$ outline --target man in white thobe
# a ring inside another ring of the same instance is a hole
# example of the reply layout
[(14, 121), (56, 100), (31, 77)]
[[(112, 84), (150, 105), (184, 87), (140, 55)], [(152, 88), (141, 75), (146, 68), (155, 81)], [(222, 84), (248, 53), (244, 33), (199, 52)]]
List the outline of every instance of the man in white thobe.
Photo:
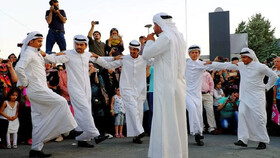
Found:
[(65, 55), (56, 56), (54, 55), (49, 55), (43, 54), (46, 55), (45, 59), (53, 63), (65, 63), (67, 74), (68, 81), (67, 83), (70, 99), (73, 106), (74, 112), (75, 113), (74, 117), (77, 122), (78, 126), (75, 130), (84, 132), (80, 135), (75, 138), (78, 142), (78, 147), (93, 147), (95, 146), (87, 142), (94, 138), (97, 144), (106, 139), (109, 136), (102, 136), (99, 132), (95, 125), (92, 115), (91, 97), (91, 89), (89, 77), (89, 60), (95, 61), (95, 58), (91, 59), (92, 53), (84, 50), (87, 48), (88, 42), (88, 38), (82, 35), (75, 35), (74, 38), (74, 49), (65, 51)]
[[(146, 59), (154, 58), (154, 99), (152, 127), (148, 156), (154, 158), (188, 158), (187, 127), (185, 101), (185, 83), (185, 50), (186, 52), (185, 42), (183, 36), (172, 21), (172, 17), (165, 13), (158, 13), (153, 17), (154, 27), (154, 33), (148, 35), (147, 40), (143, 54), (143, 58)], [(154, 35), (158, 36), (157, 40), (155, 40)]]
[(19, 79), (18, 86), (27, 87), (27, 95), (31, 103), (31, 112), (33, 128), (32, 133), (32, 144), (31, 149), (29, 155), (31, 157), (50, 157), (52, 154), (45, 154), (42, 150), (44, 143), (50, 140), (55, 138), (59, 135), (70, 131), (74, 129), (77, 125), (71, 113), (66, 100), (61, 96), (55, 93), (50, 89), (48, 87), (46, 79), (45, 66), (45, 62), (43, 58), (40, 53), (40, 47), (42, 46), (43, 36), (38, 32), (31, 32), (23, 42), (23, 44), (20, 55), (20, 59), (17, 64), (15, 68), (17, 74)]
[(209, 65), (204, 65), (205, 62), (199, 60), (200, 52), (200, 47), (196, 45), (193, 45), (189, 47), (188, 51), (190, 58), (191, 59), (187, 59), (186, 64), (185, 74), (186, 80), (186, 107), (188, 111), (190, 134), (195, 136), (195, 140), (199, 146), (203, 146), (204, 144), (203, 140), (201, 139), (204, 139), (203, 132), (203, 118), (202, 113), (203, 115), (202, 96), (202, 91), (201, 91), (203, 76), (203, 72), (207, 69), (209, 69)]
[[(236, 64), (226, 63), (219, 63), (213, 62), (212, 65), (216, 68), (222, 69), (239, 70), (241, 78), (240, 83), (240, 100), (238, 118), (238, 141), (233, 144), (240, 146), (247, 147), (248, 140), (259, 142), (257, 149), (265, 149), (267, 144), (269, 143), (269, 138), (266, 127), (267, 118), (266, 115), (266, 106), (265, 91), (269, 90), (275, 83), (278, 77), (270, 68), (263, 64), (259, 63), (254, 51), (248, 48), (243, 48), (240, 53), (242, 61)], [(265, 76), (269, 77), (268, 83), (264, 84), (263, 80)]]
[(122, 60), (118, 60), (111, 62), (106, 62), (100, 58), (96, 59), (96, 63), (103, 67), (107, 69), (112, 69), (122, 67), (122, 70), (120, 78), (120, 91), (125, 107), (126, 113), (127, 135), (129, 137), (134, 137), (132, 142), (140, 144), (143, 143), (141, 139), (144, 135), (144, 130), (142, 125), (143, 117), (143, 105), (146, 98), (146, 66), (151, 64), (152, 60), (147, 61), (143, 59), (141, 55), (137, 55), (141, 48), (141, 44), (138, 41), (134, 40), (129, 43), (130, 54), (122, 57)]

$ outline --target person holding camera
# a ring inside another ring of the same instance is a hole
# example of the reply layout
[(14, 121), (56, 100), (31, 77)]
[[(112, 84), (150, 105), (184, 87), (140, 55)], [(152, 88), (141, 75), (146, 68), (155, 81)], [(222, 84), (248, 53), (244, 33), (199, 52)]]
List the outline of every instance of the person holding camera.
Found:
[(220, 122), (222, 129), (226, 130), (224, 131), (227, 132), (231, 132), (234, 134), (238, 133), (237, 132), (238, 114), (238, 109), (239, 101), (238, 99), (239, 95), (238, 90), (233, 90), (231, 94), (227, 97), (222, 97), (219, 101), (218, 107), (217, 109), (220, 113)]
[(50, 9), (46, 11), (46, 20), (49, 26), (49, 29), (47, 37), (46, 46), (46, 53), (50, 54), (52, 53), (52, 49), (56, 41), (57, 45), (58, 44), (60, 51), (66, 50), (66, 43), (64, 35), (65, 33), (64, 26), (64, 22), (65, 24), (67, 19), (66, 16), (65, 11), (61, 9), (59, 9), (59, 2), (56, 0), (50, 0), (49, 5), (50, 3)]
[(122, 55), (122, 53), (124, 50), (123, 42), (122, 37), (121, 35), (120, 37), (118, 30), (116, 28), (112, 28), (110, 31), (110, 37), (107, 41), (106, 39), (106, 45), (105, 49), (106, 51), (106, 55), (111, 56), (115, 56)]
[[(105, 56), (105, 46), (106, 46), (104, 42), (101, 42), (101, 33), (98, 31), (94, 31), (94, 26), (99, 24), (99, 22), (97, 21), (92, 21), (91, 24), (91, 28), (88, 33), (89, 45), (89, 51), (94, 53), (100, 56)], [(94, 40), (92, 38), (93, 36)]]

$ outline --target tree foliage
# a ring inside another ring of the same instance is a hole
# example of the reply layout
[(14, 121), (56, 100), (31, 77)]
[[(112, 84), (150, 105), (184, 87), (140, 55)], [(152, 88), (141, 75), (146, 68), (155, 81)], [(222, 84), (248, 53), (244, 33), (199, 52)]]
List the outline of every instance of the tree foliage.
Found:
[(248, 47), (254, 50), (257, 56), (262, 63), (265, 59), (266, 59), (271, 57), (271, 53), (272, 54), (280, 55), (280, 49), (278, 45), (277, 47), (277, 41), (274, 35), (275, 31), (275, 28), (271, 29), (271, 25), (269, 20), (267, 20), (259, 13), (252, 16), (247, 23), (243, 21), (239, 23), (238, 27), (235, 31), (235, 33), (247, 33), (248, 35)]

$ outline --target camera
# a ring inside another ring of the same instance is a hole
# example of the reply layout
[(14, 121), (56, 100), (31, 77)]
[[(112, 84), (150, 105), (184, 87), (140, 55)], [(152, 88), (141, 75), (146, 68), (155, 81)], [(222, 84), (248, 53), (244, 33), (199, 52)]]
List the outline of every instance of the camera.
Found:
[(23, 44), (24, 43), (19, 43), (18, 42), (17, 47), (20, 47), (21, 48)]
[(56, 10), (60, 9), (55, 5), (54, 4), (54, 9)]
[(232, 102), (233, 98), (231, 96), (229, 97), (228, 98), (228, 102)]
[(10, 61), (8, 60), (2, 60), (2, 63), (8, 63)]
[(113, 47), (114, 52), (115, 51), (118, 51), (118, 48), (117, 47)]
[(95, 25), (98, 25), (99, 23), (99, 21), (94, 21)]

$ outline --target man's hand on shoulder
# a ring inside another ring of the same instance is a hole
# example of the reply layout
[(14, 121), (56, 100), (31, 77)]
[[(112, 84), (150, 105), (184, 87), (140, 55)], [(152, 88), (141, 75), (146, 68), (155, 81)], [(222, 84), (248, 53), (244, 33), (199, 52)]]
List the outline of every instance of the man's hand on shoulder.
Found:
[(212, 64), (212, 61), (207, 61), (203, 64), (206, 65)]
[(114, 59), (115, 60), (122, 60), (123, 55), (117, 55), (119, 56), (115, 56)]
[(60, 51), (62, 52), (56, 53), (56, 56), (65, 55), (67, 54), (63, 52), (65, 51)]
[(93, 52), (91, 52), (92, 56), (90, 57), (93, 57), (98, 58), (99, 56)]

